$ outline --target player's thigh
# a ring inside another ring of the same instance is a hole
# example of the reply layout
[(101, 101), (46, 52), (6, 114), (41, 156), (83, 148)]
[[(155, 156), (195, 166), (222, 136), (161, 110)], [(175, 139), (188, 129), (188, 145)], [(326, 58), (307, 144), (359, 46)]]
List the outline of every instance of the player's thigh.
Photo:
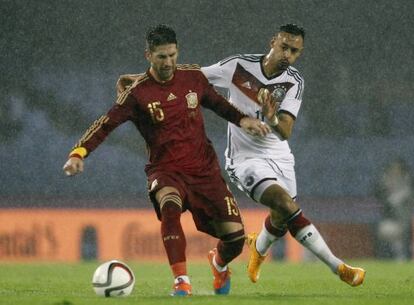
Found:
[(179, 176), (171, 173), (160, 173), (148, 178), (148, 191), (149, 197), (159, 220), (161, 218), (160, 203), (166, 195), (171, 194), (178, 194), (182, 201), (184, 201), (186, 197), (185, 183), (181, 180)]
[(230, 178), (240, 189), (257, 202), (259, 202), (262, 195), (267, 188), (273, 184), (280, 185), (292, 198), (296, 198), (296, 180), (293, 160), (285, 161), (277, 161), (270, 159), (250, 158), (252, 159), (247, 159), (242, 162), (233, 164), (226, 167), (227, 172)]
[(205, 184), (199, 185), (189, 194), (188, 199), (196, 226), (199, 230), (207, 233), (213, 236), (218, 237), (241, 231), (244, 235), (244, 227), (237, 202), (223, 179), (221, 175), (209, 177)]

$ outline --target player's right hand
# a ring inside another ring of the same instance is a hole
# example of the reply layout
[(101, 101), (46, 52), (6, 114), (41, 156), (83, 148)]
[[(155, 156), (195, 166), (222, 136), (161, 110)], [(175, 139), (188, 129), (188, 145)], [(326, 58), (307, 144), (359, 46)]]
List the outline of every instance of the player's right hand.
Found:
[(268, 89), (262, 88), (261, 88), (259, 92), (257, 97), (262, 106), (262, 112), (265, 117), (270, 121), (272, 120), (273, 116), (277, 115), (277, 112), (280, 106), (280, 101), (277, 101), (272, 95), (269, 91)]
[(77, 157), (70, 157), (64, 165), (63, 168), (63, 170), (67, 176), (72, 176), (77, 174), (83, 172), (84, 166), (84, 161), (81, 159)]

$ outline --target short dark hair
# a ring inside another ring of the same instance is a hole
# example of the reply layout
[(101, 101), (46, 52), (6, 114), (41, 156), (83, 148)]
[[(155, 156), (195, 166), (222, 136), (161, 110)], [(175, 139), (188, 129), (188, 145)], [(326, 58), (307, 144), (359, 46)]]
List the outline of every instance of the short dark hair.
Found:
[(302, 36), (303, 40), (305, 37), (305, 31), (303, 27), (297, 26), (299, 25), (288, 23), (290, 24), (287, 24), (280, 26), (279, 30), (281, 31), (279, 32), (284, 32), (295, 35)]
[(177, 44), (176, 34), (174, 30), (169, 26), (164, 24), (160, 24), (153, 27), (149, 28), (146, 34), (146, 39), (147, 49), (151, 50), (152, 51), (158, 46), (168, 44)]

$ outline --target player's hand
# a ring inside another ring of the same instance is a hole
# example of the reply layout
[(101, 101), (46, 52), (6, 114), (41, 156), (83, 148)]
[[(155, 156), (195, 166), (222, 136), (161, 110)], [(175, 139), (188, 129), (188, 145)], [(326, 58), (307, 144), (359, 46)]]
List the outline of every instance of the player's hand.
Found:
[(260, 136), (264, 137), (267, 134), (271, 132), (271, 130), (270, 126), (263, 122), (258, 119), (253, 118), (249, 117), (245, 117), (241, 119), (240, 124), (241, 128), (246, 132), (251, 135), (256, 136)]
[(271, 121), (274, 116), (277, 115), (277, 112), (280, 106), (280, 102), (276, 101), (276, 100), (269, 91), (269, 90), (265, 88), (261, 88), (259, 91), (258, 96), (258, 101), (261, 103), (262, 107), (262, 112), (265, 117), (270, 121)]
[(63, 168), (63, 170), (67, 176), (72, 176), (77, 174), (83, 172), (84, 166), (84, 161), (81, 159), (77, 157), (70, 157), (64, 165)]

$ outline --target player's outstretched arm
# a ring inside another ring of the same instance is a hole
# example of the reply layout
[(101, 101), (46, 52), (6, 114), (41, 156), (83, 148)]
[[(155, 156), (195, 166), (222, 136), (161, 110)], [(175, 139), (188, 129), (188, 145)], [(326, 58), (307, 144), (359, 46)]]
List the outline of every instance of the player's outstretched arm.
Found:
[(265, 123), (257, 119), (249, 117), (243, 117), (240, 121), (240, 127), (246, 132), (252, 135), (257, 136), (262, 136), (262, 137), (271, 132), (271, 128)]

